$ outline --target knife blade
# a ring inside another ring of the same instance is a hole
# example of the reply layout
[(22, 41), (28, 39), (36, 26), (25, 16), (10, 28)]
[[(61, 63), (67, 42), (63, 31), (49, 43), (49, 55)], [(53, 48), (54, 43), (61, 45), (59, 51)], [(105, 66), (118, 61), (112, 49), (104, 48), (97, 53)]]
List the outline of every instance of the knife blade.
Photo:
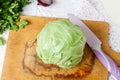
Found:
[(81, 30), (82, 29), (86, 36), (86, 40), (87, 44), (88, 44), (95, 54), (96, 56), (103, 65), (109, 72), (110, 73), (118, 80), (120, 80), (120, 70), (117, 66), (115, 62), (106, 54), (102, 51), (101, 46), (102, 43), (97, 37), (84, 23), (76, 16), (72, 14), (68, 14), (68, 17), (70, 21), (72, 24), (80, 26)]

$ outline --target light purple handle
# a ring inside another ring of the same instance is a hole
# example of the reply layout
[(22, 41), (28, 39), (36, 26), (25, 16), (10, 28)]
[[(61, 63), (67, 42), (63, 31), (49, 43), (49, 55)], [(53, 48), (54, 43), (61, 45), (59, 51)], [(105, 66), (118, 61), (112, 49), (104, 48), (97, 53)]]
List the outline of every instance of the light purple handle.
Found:
[(102, 48), (96, 49), (93, 48), (93, 51), (98, 59), (99, 59), (104, 66), (105, 68), (106, 66), (106, 70), (107, 68), (109, 72), (118, 80), (120, 80), (120, 70), (117, 66), (115, 62), (107, 55), (100, 49)]

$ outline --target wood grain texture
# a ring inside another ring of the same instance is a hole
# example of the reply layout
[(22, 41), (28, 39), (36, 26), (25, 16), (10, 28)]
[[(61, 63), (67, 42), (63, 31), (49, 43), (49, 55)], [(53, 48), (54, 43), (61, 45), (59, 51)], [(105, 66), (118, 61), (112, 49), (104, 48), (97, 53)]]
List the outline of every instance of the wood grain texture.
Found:
[[(23, 52), (24, 54), (25, 43), (30, 40), (34, 39), (43, 27), (47, 22), (57, 20), (57, 18), (51, 18), (39, 17), (25, 16), (20, 17), (26, 19), (29, 21), (29, 25), (27, 25), (25, 29), (22, 29), (16, 32), (12, 31), (10, 31), (9, 37), (7, 45), (6, 54), (3, 67), (2, 76), (1, 80), (49, 80), (49, 77), (48, 79), (43, 77), (39, 77), (29, 73), (25, 73), (28, 71), (24, 71), (22, 66)], [(87, 26), (94, 32), (103, 43), (102, 46), (103, 50), (109, 55), (120, 65), (120, 60), (119, 58), (120, 54), (110, 49), (108, 42), (108, 24), (104, 22), (92, 21), (84, 21)], [(74, 80), (107, 80), (107, 77), (108, 73), (106, 69), (103, 66), (98, 60), (96, 57), (95, 62), (92, 72), (90, 74), (83, 78), (79, 79), (71, 79)], [(60, 79), (53, 79), (56, 80), (62, 80)], [(69, 80), (71, 80), (70, 78)]]
[(27, 71), (33, 74), (33, 75), (40, 76), (41, 78), (41, 74), (43, 76), (48, 76), (54, 80), (54, 78), (61, 78), (69, 80), (69, 78), (73, 79), (75, 78), (79, 78), (79, 79), (86, 76), (86, 75), (90, 74), (93, 69), (94, 64), (95, 56), (87, 44), (86, 45), (84, 49), (84, 54), (82, 60), (79, 64), (74, 67), (70, 68), (61, 68), (56, 65), (50, 64), (46, 64), (44, 63), (39, 59), (38, 58), (36, 55), (37, 54), (36, 52), (37, 40), (35, 39), (32, 41), (27, 42), (24, 54), (23, 64), (24, 70), (29, 70)]

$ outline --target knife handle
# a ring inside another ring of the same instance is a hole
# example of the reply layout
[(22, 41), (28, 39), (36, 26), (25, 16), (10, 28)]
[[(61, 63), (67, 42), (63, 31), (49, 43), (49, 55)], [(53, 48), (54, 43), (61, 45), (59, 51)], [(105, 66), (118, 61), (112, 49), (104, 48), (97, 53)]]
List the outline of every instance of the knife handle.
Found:
[(100, 46), (96, 48), (92, 48), (94, 53), (95, 53), (96, 56), (101, 62), (108, 71), (118, 80), (120, 80), (120, 70), (117, 66), (115, 62), (107, 55), (102, 51), (101, 46)]

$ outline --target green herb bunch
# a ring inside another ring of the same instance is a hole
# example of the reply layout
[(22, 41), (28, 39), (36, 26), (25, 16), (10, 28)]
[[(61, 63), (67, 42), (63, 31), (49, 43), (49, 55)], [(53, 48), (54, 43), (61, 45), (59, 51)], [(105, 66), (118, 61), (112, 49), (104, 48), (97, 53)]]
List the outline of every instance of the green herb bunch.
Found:
[(23, 8), (24, 7), (31, 2), (28, 0), (0, 0), (0, 34), (1, 34), (5, 33), (3, 32), (7, 30), (12, 30), (16, 31), (20, 29), (26, 27), (24, 26), (28, 24), (29, 23), (25, 20), (20, 20), (19, 15), (20, 15), (20, 11), (21, 13)]

